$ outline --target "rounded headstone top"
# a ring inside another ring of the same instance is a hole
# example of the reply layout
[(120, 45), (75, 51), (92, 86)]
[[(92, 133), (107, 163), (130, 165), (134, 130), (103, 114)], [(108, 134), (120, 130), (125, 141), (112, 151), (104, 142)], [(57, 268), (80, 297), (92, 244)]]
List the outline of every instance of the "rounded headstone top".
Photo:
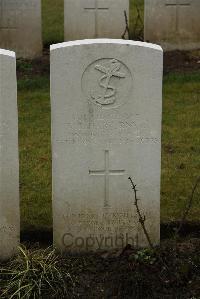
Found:
[(15, 52), (9, 50), (1, 49), (0, 50), (0, 55), (9, 56), (15, 58), (16, 56)]
[(51, 45), (50, 48), (51, 51), (62, 48), (76, 46), (84, 45), (101, 44), (109, 44), (128, 45), (142, 47), (144, 47), (160, 51), (163, 51), (160, 45), (144, 42), (137, 41), (118, 39), (107, 39), (101, 38), (103, 39), (88, 39), (72, 41), (55, 44)]

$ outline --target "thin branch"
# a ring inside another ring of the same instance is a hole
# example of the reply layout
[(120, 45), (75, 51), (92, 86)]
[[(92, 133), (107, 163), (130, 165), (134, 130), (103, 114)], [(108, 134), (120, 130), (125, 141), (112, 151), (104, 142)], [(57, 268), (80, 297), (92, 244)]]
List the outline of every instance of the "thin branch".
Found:
[(124, 10), (125, 24), (126, 26), (124, 32), (121, 37), (123, 38), (121, 39), (125, 39), (126, 34), (127, 32), (128, 38), (129, 40), (130, 38), (130, 32), (128, 22), (127, 12), (125, 11)]
[[(132, 187), (132, 188), (134, 192), (134, 197), (135, 203), (134, 201), (137, 210), (138, 218), (139, 216), (139, 221), (141, 225), (148, 242), (151, 249), (154, 251), (154, 247), (151, 241), (150, 237), (146, 228), (145, 223), (146, 217), (141, 214), (138, 204), (139, 199), (137, 197), (137, 193), (136, 184), (135, 186), (130, 176), (128, 179), (130, 180)], [(168, 272), (171, 276), (171, 271), (168, 266), (165, 262), (163, 258), (158, 254), (156, 254), (157, 257), (159, 261)], [(162, 280), (161, 276), (160, 277)]]
[(144, 29), (142, 17), (141, 16), (139, 7), (136, 5), (137, 16), (136, 19), (134, 26), (133, 33), (135, 39), (137, 38), (141, 41), (143, 41), (144, 40), (142, 36), (143, 30)]
[(181, 220), (179, 226), (176, 231), (176, 237), (179, 234), (187, 217), (192, 206), (195, 193), (197, 188), (200, 183), (200, 177), (198, 177), (195, 184), (194, 185), (192, 189), (191, 195), (190, 196), (188, 200), (188, 204), (187, 204)]
[(136, 207), (136, 210), (139, 218), (139, 222), (141, 225), (147, 240), (151, 249), (155, 249), (154, 248), (149, 235), (145, 225), (146, 217), (141, 215), (140, 209), (138, 203), (139, 199), (137, 197), (137, 192), (136, 185), (134, 185), (134, 184), (131, 177), (127, 178), (130, 180), (132, 187), (132, 188), (134, 192), (134, 203)]
[[(154, 247), (151, 240), (145, 225), (146, 217), (141, 215), (140, 209), (138, 205), (139, 198), (138, 200), (137, 196), (137, 192), (136, 185), (135, 186), (131, 177), (127, 178), (130, 180), (132, 187), (132, 188), (134, 192), (134, 203), (136, 207), (137, 213), (139, 218), (139, 222), (141, 225), (148, 242), (151, 249), (154, 250)], [(171, 270), (165, 262), (163, 258), (158, 254), (156, 254), (157, 257), (160, 262), (163, 266), (168, 272), (171, 276)]]

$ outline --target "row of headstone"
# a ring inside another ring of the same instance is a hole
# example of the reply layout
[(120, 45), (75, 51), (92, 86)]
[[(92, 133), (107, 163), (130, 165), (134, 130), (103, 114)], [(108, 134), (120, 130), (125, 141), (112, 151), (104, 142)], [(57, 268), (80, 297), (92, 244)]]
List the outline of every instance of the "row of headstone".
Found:
[(0, 0), (0, 48), (3, 48), (15, 51), (18, 57), (27, 58), (34, 58), (42, 55), (42, 29), (41, 22), (41, 0)]
[[(180, 49), (194, 49), (200, 47), (200, 24), (199, 20), (200, 10), (200, 0), (145, 0), (144, 37), (146, 41), (157, 43), (167, 50)], [(64, 12), (65, 18), (64, 23), (65, 41), (73, 40), (97, 38), (121, 38), (124, 32), (126, 26), (124, 12), (129, 16), (129, 0), (64, 0)], [(17, 57), (32, 58), (42, 55), (41, 10), (41, 0), (0, 0), (0, 47), (16, 51)]]
[(196, 49), (200, 48), (200, 0), (145, 0), (144, 36), (145, 40), (151, 42), (160, 44), (164, 49), (169, 50), (187, 50)]
[[(121, 38), (125, 28), (124, 10), (129, 16), (129, 0), (64, 0), (65, 20), (65, 40), (72, 40), (79, 39), (104, 37), (113, 38)], [(41, 0), (0, 0), (0, 47), (13, 50), (17, 53), (17, 57), (28, 58), (34, 58), (42, 55), (42, 33), (41, 10)]]
[[(55, 247), (62, 251), (110, 250), (123, 247), (129, 244), (136, 246), (144, 246), (148, 245), (138, 219), (132, 191), (128, 178), (132, 177), (137, 185), (141, 211), (146, 217), (146, 226), (153, 244), (159, 244), (160, 212), (161, 128), (162, 102), (162, 66), (163, 54), (160, 46), (139, 42), (105, 39), (88, 40), (69, 42), (51, 46), (51, 93), (52, 127), (53, 183), (53, 221), (54, 243)], [(1, 167), (0, 190), (0, 258), (7, 258), (15, 252), (19, 241), (19, 195), (17, 125), (16, 83), (15, 56), (13, 52), (0, 50), (0, 127), (1, 131), (0, 162)]]

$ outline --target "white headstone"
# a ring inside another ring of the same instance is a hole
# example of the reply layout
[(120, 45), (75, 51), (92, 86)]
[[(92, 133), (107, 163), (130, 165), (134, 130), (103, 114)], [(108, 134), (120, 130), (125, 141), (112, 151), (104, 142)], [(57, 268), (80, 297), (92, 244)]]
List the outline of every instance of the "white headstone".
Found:
[(15, 53), (13, 52), (0, 49), (0, 260), (6, 259), (12, 256), (16, 252), (19, 241), (20, 222), (19, 217), (19, 184), (18, 139), (18, 127), (17, 104), (17, 95), (16, 72), (16, 62)]
[(141, 210), (146, 216), (146, 226), (154, 244), (159, 244), (160, 212), (160, 178), (162, 91), (162, 66), (163, 54), (160, 46), (138, 42), (119, 40), (98, 39), (64, 43), (51, 46), (51, 87), (52, 121), (53, 171), (53, 199), (54, 245), (62, 250), (91, 250), (120, 248), (127, 243), (141, 246), (147, 243), (138, 220), (134, 203), (134, 196), (128, 179), (130, 175), (137, 185)]
[(144, 29), (145, 41), (154, 42), (161, 45), (165, 50), (187, 50), (200, 48), (200, 0), (145, 0), (145, 27)]
[(123, 34), (126, 27), (124, 12), (125, 10), (129, 18), (129, 0), (75, 0), (64, 0), (65, 8), (64, 7), (65, 19), (64, 23), (65, 31), (65, 41), (73, 40), (89, 38), (121, 38)]
[(16, 51), (17, 57), (28, 58), (34, 58), (42, 55), (42, 43), (41, 20), (41, 0), (0, 0), (0, 47)]

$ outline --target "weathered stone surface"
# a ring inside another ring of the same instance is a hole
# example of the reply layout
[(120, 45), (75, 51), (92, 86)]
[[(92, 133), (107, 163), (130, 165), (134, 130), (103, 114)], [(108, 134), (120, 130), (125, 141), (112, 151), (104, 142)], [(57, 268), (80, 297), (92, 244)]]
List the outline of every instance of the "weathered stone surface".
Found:
[(16, 65), (15, 53), (0, 49), (0, 260), (6, 259), (12, 256), (16, 252), (19, 241), (20, 222), (19, 217), (19, 182), (18, 149), (18, 136), (17, 103)]
[(42, 42), (41, 19), (41, 0), (0, 0), (0, 47), (3, 48), (16, 51), (17, 57), (30, 58), (34, 58), (40, 56), (42, 53)]
[(92, 38), (121, 38), (126, 26), (125, 23), (124, 11), (126, 11), (129, 17), (129, 0), (75, 0), (65, 0), (65, 9), (64, 7), (65, 15), (65, 41)]
[(144, 33), (145, 37), (145, 41), (154, 42), (161, 45), (165, 50), (173, 50), (177, 49), (182, 50), (188, 50), (193, 49), (200, 48), (200, 1), (198, 0), (145, 0), (145, 28)]
[(119, 40), (97, 39), (64, 43), (51, 46), (51, 89), (52, 123), (53, 169), (53, 207), (54, 229), (54, 245), (60, 249), (76, 251), (120, 248), (127, 243), (141, 246), (147, 243), (139, 223), (133, 200), (133, 194), (128, 177), (131, 176), (137, 185), (141, 210), (146, 216), (146, 225), (154, 245), (159, 243), (160, 213), (160, 177), (162, 90), (162, 63), (163, 55), (162, 50), (159, 46), (138, 42)]

